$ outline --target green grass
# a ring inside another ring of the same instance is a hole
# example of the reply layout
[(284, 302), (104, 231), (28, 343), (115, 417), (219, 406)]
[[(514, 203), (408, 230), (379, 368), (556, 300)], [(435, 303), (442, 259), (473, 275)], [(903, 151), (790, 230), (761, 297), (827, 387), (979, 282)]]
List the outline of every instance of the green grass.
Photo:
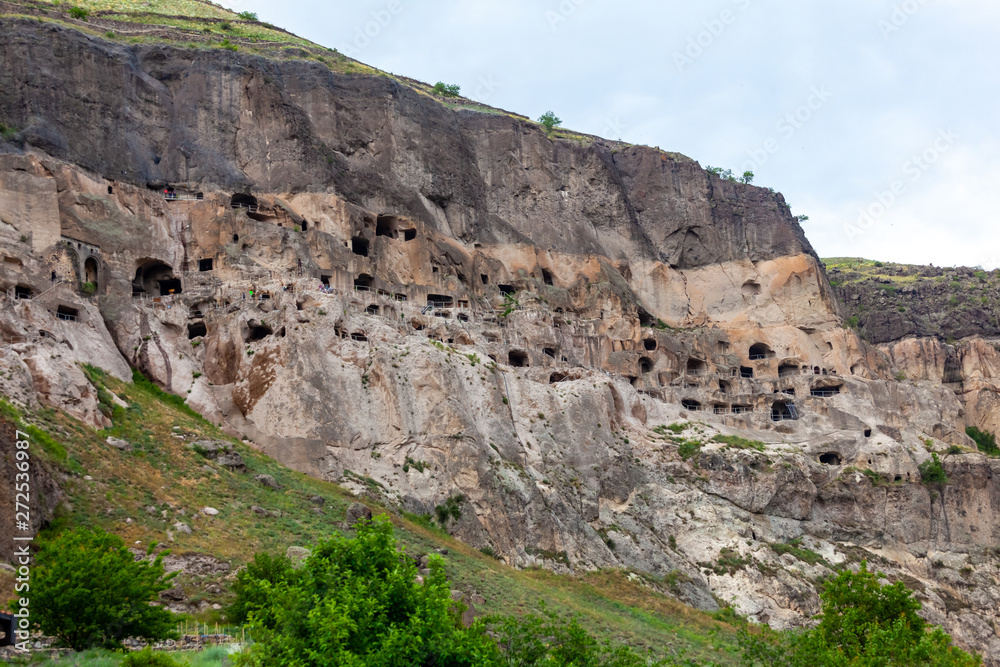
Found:
[(743, 450), (749, 449), (762, 452), (765, 451), (766, 443), (754, 440), (750, 440), (737, 436), (720, 435), (713, 436), (712, 440), (713, 442), (726, 444), (728, 448)]
[[(13, 659), (9, 664), (37, 667), (117, 667), (123, 662), (124, 653), (101, 650), (89, 650), (78, 653), (71, 652), (56, 659), (38, 654), (30, 657)], [(219, 667), (232, 664), (228, 659), (229, 653), (227, 647), (217, 646), (198, 651), (170, 652), (166, 654), (185, 667)]]
[(825, 559), (818, 553), (807, 548), (801, 547), (802, 538), (798, 538), (785, 543), (769, 544), (770, 548), (777, 554), (790, 554), (800, 561), (813, 565), (818, 564), (829, 565)]
[[(121, 536), (128, 543), (165, 543), (176, 553), (206, 553), (227, 560), (236, 568), (250, 560), (255, 552), (283, 553), (291, 545), (308, 546), (340, 529), (347, 505), (356, 499), (343, 488), (287, 469), (223, 432), (137, 373), (135, 383), (125, 383), (91, 366), (85, 370), (108, 402), (114, 394), (129, 406), (114, 410), (111, 428), (96, 430), (52, 409), (22, 414), (10, 404), (0, 403), (0, 412), (32, 428), (46, 462), (71, 473), (63, 487), (67, 502), (42, 537), (69, 526), (95, 525)], [(735, 628), (629, 579), (627, 572), (609, 570), (568, 576), (539, 569), (515, 570), (493, 556), (454, 540), (430, 517), (395, 513), (367, 500), (376, 512), (390, 512), (400, 544), (412, 555), (447, 549), (446, 568), (454, 589), (476, 589), (487, 601), (477, 609), (483, 613), (516, 614), (539, 610), (540, 602), (561, 613), (578, 613), (582, 624), (597, 636), (668, 654), (684, 651), (692, 658), (736, 664)], [(245, 474), (233, 473), (211, 462), (186, 445), (200, 439), (228, 440), (241, 455), (250, 470)], [(231, 595), (205, 597), (204, 587), (213, 580), (228, 589), (226, 576), (204, 577), (183, 574), (177, 581), (189, 597), (227, 604)], [(167, 544), (167, 530), (179, 519), (194, 528), (192, 535), (175, 533), (174, 542)], [(274, 492), (254, 481), (253, 474), (272, 474), (282, 488)], [(210, 610), (193, 616), (193, 620), (210, 623), (226, 622), (222, 612)], [(133, 444), (133, 452), (120, 452), (104, 442), (110, 434)], [(254, 504), (282, 515), (264, 519), (249, 511)], [(0, 600), (7, 600), (13, 581), (0, 577)], [(190, 518), (204, 506), (219, 509), (219, 516)], [(316, 514), (312, 496), (324, 497), (323, 514)], [(153, 505), (155, 514), (146, 513), (145, 508)], [(187, 510), (183, 517), (175, 513), (180, 508)], [(159, 514), (168, 509), (167, 522)]]

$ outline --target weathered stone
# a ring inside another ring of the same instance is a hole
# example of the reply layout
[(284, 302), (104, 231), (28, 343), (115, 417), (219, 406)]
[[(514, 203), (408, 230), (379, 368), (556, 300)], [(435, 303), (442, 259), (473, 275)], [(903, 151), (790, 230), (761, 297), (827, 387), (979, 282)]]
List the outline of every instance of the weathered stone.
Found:
[(125, 452), (130, 452), (133, 450), (133, 446), (126, 440), (121, 439), (111, 436), (106, 439), (107, 444), (115, 448)]
[(279, 490), (280, 486), (274, 477), (268, 474), (259, 474), (254, 476), (254, 479), (262, 485), (266, 487), (275, 490)]
[(176, 522), (178, 523), (173, 524), (173, 528), (178, 532), (190, 535), (192, 534), (192, 530), (189, 525), (181, 522)]
[(305, 560), (312, 554), (311, 550), (303, 547), (291, 546), (286, 549), (285, 556), (291, 560), (294, 567), (298, 567), (302, 565)]
[(355, 527), (360, 521), (370, 521), (372, 518), (372, 512), (369, 507), (360, 503), (351, 503), (346, 511), (345, 522), (348, 527)]

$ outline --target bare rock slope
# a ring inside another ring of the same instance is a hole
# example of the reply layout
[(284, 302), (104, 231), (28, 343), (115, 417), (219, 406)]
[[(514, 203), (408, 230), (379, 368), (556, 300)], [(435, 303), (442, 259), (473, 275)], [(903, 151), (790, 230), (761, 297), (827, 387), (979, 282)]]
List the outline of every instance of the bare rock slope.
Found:
[[(420, 513), (458, 506), (450, 530), (475, 547), (490, 547), (512, 565), (559, 569), (621, 567), (669, 576), (679, 597), (706, 610), (732, 601), (740, 612), (777, 627), (802, 626), (819, 607), (814, 582), (838, 565), (865, 559), (919, 590), (927, 614), (968, 647), (1000, 656), (996, 625), (1000, 586), (996, 580), (1000, 462), (978, 454), (964, 426), (994, 424), (993, 394), (972, 389), (959, 393), (932, 369), (942, 350), (873, 347), (845, 327), (827, 276), (780, 194), (719, 179), (683, 156), (589, 138), (555, 139), (530, 122), (504, 115), (454, 111), (391, 78), (336, 74), (317, 61), (279, 62), (233, 52), (117, 44), (51, 24), (5, 18), (0, 23), (0, 121), (19, 130), (0, 146), (0, 286), (4, 291), (0, 391), (17, 402), (58, 406), (98, 426), (104, 422), (98, 401), (78, 363), (94, 363), (123, 378), (135, 366), (210, 418), (289, 466)], [(951, 482), (942, 488), (923, 485), (919, 467), (933, 452), (942, 456)], [(976, 358), (995, 360), (981, 345)]]

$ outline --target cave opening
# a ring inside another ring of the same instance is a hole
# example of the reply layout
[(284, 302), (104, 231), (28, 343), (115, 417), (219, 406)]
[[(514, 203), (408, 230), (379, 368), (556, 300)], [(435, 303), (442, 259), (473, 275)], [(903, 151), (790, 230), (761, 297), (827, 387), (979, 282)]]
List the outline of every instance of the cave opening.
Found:
[(819, 458), (820, 463), (833, 466), (840, 466), (842, 462), (842, 459), (840, 454), (836, 452), (827, 452), (820, 455)]
[(246, 342), (254, 342), (259, 341), (273, 334), (273, 329), (261, 321), (261, 323), (257, 323), (250, 321), (252, 322), (248, 322), (248, 332), (246, 338)]
[(643, 343), (645, 350), (650, 351), (654, 351), (657, 349), (658, 345), (657, 341), (653, 338), (646, 338)]
[(206, 324), (203, 321), (199, 321), (188, 324), (188, 335), (189, 339), (193, 339), (206, 336), (208, 332)]
[(653, 372), (654, 364), (653, 360), (647, 357), (642, 357), (639, 361), (639, 367), (641, 374), (647, 374)]
[(369, 254), (369, 241), (361, 237), (353, 237), (351, 240), (351, 248), (353, 253), (357, 255), (367, 257)]
[(508, 353), (508, 361), (510, 366), (517, 368), (524, 368), (529, 367), (529, 358), (527, 353), (523, 351), (513, 350)]

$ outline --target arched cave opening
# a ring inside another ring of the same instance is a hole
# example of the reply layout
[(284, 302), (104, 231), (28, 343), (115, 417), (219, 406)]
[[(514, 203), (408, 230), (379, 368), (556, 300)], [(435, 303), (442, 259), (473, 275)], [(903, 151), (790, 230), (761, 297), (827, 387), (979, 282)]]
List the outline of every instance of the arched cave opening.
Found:
[(769, 346), (763, 343), (754, 343), (749, 350), (749, 359), (753, 361), (760, 360), (764, 360), (773, 357), (774, 353)]
[(656, 339), (652, 338), (648, 338), (643, 341), (643, 343), (645, 350), (650, 351), (655, 351), (658, 346)]
[(518, 368), (524, 368), (529, 367), (529, 358), (527, 352), (516, 350), (511, 350), (508, 355), (508, 361), (510, 366)]
[(208, 332), (206, 324), (202, 321), (199, 321), (188, 324), (188, 335), (189, 339), (193, 339), (206, 336)]
[(642, 357), (639, 361), (639, 367), (641, 374), (647, 374), (653, 372), (654, 364), (653, 360), (647, 357)]
[(351, 240), (351, 248), (353, 253), (357, 255), (367, 257), (369, 254), (369, 241), (361, 237), (353, 237)]
[(842, 458), (840, 454), (836, 452), (827, 452), (820, 455), (819, 458), (820, 463), (833, 466), (840, 466), (842, 463)]
[(248, 324), (248, 332), (246, 336), (246, 342), (252, 342), (259, 341), (273, 334), (272, 328), (262, 322), (258, 323), (251, 320)]
[(701, 403), (695, 400), (691, 399), (684, 399), (681, 403), (682, 407), (686, 410), (693, 411), (701, 411), (702, 407)]
[(258, 199), (248, 193), (233, 193), (230, 204), (232, 208), (238, 209), (242, 208), (252, 211), (256, 211), (258, 207)]

